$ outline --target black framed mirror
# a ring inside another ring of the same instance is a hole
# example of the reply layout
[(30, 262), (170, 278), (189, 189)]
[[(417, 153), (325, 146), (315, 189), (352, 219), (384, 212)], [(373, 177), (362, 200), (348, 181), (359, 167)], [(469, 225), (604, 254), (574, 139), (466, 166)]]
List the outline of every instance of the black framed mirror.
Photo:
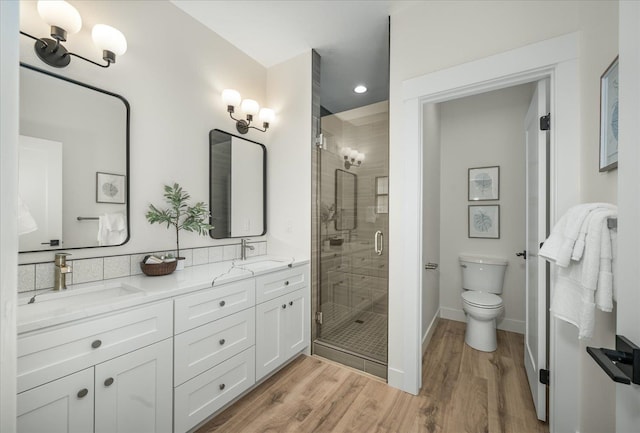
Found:
[(357, 226), (357, 178), (356, 174), (340, 169), (335, 169), (335, 199), (336, 207), (335, 230), (354, 230)]
[(112, 246), (122, 245), (130, 239), (129, 210), (129, 165), (130, 109), (128, 101), (120, 95), (21, 63), (20, 74), (20, 134), (18, 147), (19, 159), (19, 195), (20, 201), (19, 234), (19, 252), (27, 252)]
[(209, 138), (210, 156), (210, 203), (211, 217), (210, 224), (215, 227), (209, 232), (211, 237), (217, 239), (265, 235), (266, 231), (266, 147), (261, 144), (218, 129), (210, 130)]

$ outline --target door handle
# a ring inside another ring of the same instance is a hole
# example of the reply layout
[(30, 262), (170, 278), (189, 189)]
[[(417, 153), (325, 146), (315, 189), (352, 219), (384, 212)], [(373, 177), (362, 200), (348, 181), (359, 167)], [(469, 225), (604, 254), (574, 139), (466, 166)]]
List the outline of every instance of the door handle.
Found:
[(375, 232), (374, 237), (374, 249), (377, 255), (382, 255), (384, 248), (384, 237), (382, 231), (379, 230)]
[(527, 258), (527, 254), (526, 250), (521, 251), (523, 252), (516, 253), (516, 256), (521, 257), (526, 260)]
[(435, 270), (437, 269), (439, 265), (437, 263), (433, 263), (429, 262), (430, 263), (425, 264), (425, 269), (428, 270)]

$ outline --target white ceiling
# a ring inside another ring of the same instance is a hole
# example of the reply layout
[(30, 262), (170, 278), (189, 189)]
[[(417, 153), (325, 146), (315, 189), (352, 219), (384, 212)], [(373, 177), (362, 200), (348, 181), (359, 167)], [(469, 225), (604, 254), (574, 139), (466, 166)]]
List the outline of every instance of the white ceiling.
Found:
[[(227, 1), (171, 0), (175, 4), (267, 68), (314, 49), (322, 56), (321, 69), (321, 104), (332, 113), (388, 99), (388, 18), (392, 2), (380, 0), (372, 1)], [(358, 95), (353, 92), (353, 87), (363, 82), (369, 90), (365, 95)], [(406, 2), (393, 2), (395, 7)]]

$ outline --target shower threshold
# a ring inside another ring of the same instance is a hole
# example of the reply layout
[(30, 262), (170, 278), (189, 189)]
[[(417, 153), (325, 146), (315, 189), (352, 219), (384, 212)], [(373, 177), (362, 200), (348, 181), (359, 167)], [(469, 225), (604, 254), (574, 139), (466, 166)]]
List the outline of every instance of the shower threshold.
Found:
[(312, 349), (314, 354), (342, 364), (387, 380), (387, 363), (372, 358), (326, 342), (321, 339), (314, 340)]

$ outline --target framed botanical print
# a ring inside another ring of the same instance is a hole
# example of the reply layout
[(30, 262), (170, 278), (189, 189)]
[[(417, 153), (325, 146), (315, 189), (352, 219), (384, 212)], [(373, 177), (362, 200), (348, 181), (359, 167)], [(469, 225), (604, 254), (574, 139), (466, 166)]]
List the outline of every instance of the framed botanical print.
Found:
[(599, 171), (602, 172), (611, 170), (617, 168), (618, 162), (618, 86), (619, 82), (618, 75), (618, 58), (617, 56), (601, 77), (600, 128), (600, 146)]
[(101, 203), (108, 203), (125, 204), (125, 175), (112, 174), (110, 173), (96, 172), (96, 202)]
[(477, 238), (500, 239), (500, 205), (468, 205), (468, 238)]
[(488, 167), (468, 168), (468, 200), (472, 201), (495, 200), (499, 200), (499, 179), (500, 171), (499, 166), (492, 166)]

